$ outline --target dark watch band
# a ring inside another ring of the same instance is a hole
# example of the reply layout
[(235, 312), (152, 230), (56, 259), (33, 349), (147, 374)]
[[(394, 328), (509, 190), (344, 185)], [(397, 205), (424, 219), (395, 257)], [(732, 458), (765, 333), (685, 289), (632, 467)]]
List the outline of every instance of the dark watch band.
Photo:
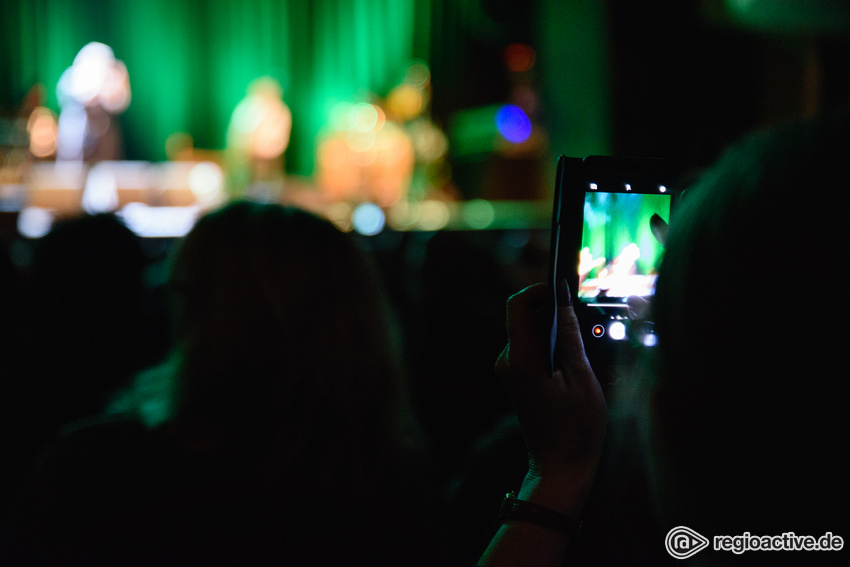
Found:
[(536, 524), (556, 531), (569, 537), (571, 542), (577, 537), (580, 527), (580, 523), (548, 508), (523, 500), (518, 500), (515, 492), (508, 492), (502, 503), (499, 515), (499, 519), (501, 523), (511, 520), (520, 520)]

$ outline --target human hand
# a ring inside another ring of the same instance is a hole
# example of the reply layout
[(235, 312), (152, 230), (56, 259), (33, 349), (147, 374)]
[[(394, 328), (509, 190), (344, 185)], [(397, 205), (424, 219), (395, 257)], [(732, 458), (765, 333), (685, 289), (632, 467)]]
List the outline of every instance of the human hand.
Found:
[(559, 282), (560, 287), (557, 309), (557, 335), (554, 352), (554, 369), (550, 370), (549, 337), (554, 316), (550, 289), (544, 284), (538, 284), (527, 288), (510, 298), (507, 305), (508, 343), (497, 362), (496, 371), (511, 397), (529, 454), (529, 471), (525, 484), (556, 486), (556, 490), (547, 490), (545, 505), (565, 511), (581, 506), (597, 469), (603, 446), (607, 417), (606, 402), (600, 385), (586, 357), (576, 316), (570, 301), (566, 282)]

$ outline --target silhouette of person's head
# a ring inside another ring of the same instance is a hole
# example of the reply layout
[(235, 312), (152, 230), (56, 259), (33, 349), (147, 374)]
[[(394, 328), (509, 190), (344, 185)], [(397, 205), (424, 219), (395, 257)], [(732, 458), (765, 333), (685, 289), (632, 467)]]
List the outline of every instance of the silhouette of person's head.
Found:
[(206, 447), (256, 463), (259, 458), (270, 474), (297, 477), (299, 482), (342, 490), (363, 490), (382, 466), (398, 460), (415, 430), (408, 408), (398, 341), (389, 304), (371, 260), (352, 237), (321, 218), (294, 208), (237, 201), (200, 219), (179, 247), (174, 259), (169, 285), (173, 292), (175, 346), (166, 388), (159, 391), (161, 416), (147, 416), (148, 422), (166, 422), (193, 446)]
[(850, 151), (850, 120), (843, 114), (805, 125), (793, 124), (751, 136), (732, 148), (685, 196), (671, 226), (654, 305), (659, 339), (657, 381), (652, 399), (663, 504), (673, 520), (697, 529), (701, 526), (718, 534), (748, 532), (772, 535), (792, 530), (817, 536), (846, 524), (846, 460), (840, 456), (847, 442), (846, 411), (848, 384), (841, 367), (842, 310), (834, 299), (841, 296), (846, 264), (847, 156)]
[(124, 384), (123, 380), (149, 363), (144, 354), (144, 323), (143, 274), (148, 262), (138, 238), (113, 214), (98, 214), (60, 220), (48, 234), (35, 243), (33, 256), (26, 280), (26, 299), (23, 320), (22, 348), (18, 354), (22, 369), (40, 392), (35, 394), (58, 402), (51, 420), (75, 419), (98, 412), (108, 396)]

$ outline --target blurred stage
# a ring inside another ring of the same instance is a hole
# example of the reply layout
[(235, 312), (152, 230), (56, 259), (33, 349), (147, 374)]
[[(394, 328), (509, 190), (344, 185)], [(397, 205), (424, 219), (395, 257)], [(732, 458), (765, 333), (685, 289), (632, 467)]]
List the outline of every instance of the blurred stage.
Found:
[[(7, 227), (13, 222), (20, 237), (37, 238), (47, 233), (55, 220), (87, 214), (114, 212), (139, 236), (172, 238), (184, 236), (202, 213), (226, 202), (228, 198), (224, 191), (224, 170), (215, 163), (208, 161), (151, 162), (135, 161), (106, 161), (91, 165), (78, 162), (45, 161), (33, 163), (20, 183), (0, 183), (0, 211), (7, 219), (3, 225)], [(269, 203), (274, 202), (306, 209), (330, 220), (342, 230), (372, 236), (384, 230), (414, 231), (509, 229), (547, 229), (551, 221), (551, 202), (547, 200), (489, 200), (481, 198), (461, 201), (431, 198), (415, 199), (406, 198), (384, 208), (371, 201), (331, 200), (308, 179), (291, 176), (268, 182), (250, 184), (240, 198)]]

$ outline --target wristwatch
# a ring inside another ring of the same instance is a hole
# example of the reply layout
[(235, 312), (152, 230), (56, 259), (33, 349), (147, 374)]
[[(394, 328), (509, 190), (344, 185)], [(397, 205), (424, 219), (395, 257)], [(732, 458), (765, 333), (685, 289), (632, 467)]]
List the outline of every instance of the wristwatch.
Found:
[(582, 523), (543, 506), (527, 501), (517, 499), (517, 492), (508, 492), (502, 503), (499, 514), (500, 524), (512, 520), (520, 520), (536, 524), (556, 531), (568, 537), (571, 543), (577, 537)]

